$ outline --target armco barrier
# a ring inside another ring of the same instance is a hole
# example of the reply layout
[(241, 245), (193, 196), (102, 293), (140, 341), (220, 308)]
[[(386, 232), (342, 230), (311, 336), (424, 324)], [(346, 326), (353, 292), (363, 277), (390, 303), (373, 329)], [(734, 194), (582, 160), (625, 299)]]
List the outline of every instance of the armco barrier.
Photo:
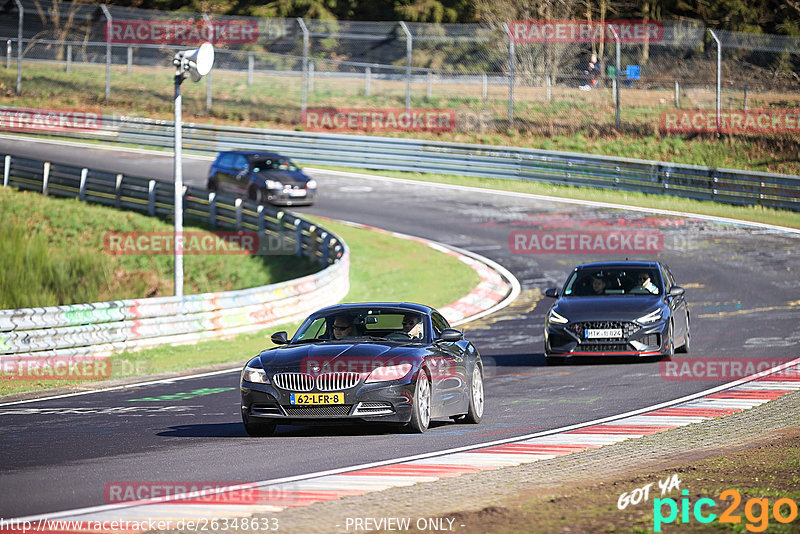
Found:
[[(651, 161), (563, 152), (370, 136), (267, 130), (214, 125), (184, 124), (183, 131), (184, 151), (212, 155), (227, 149), (267, 149), (280, 152), (303, 162), (381, 170), (424, 172), (523, 180), (670, 195), (742, 205), (757, 205), (783, 209), (800, 210), (800, 176), (763, 173)], [(112, 116), (103, 116), (98, 130), (47, 132), (54, 135), (158, 147), (172, 146), (174, 133), (172, 121)], [(10, 112), (17, 108), (2, 108)]]
[[(260, 329), (276, 323), (297, 320), (321, 307), (339, 302), (349, 291), (349, 252), (344, 242), (326, 230), (300, 218), (238, 198), (187, 187), (184, 194), (184, 208), (187, 219), (203, 219), (215, 226), (258, 232), (260, 236), (277, 239), (293, 248), (298, 256), (304, 256), (323, 266), (320, 272), (297, 279), (250, 289), (175, 297), (168, 297), (0, 311), (0, 354), (4, 358), (96, 356), (163, 343), (188, 342)], [(144, 178), (98, 172), (89, 169), (57, 165), (42, 161), (5, 156), (0, 161), (4, 185), (60, 197), (69, 197), (160, 216), (172, 214), (174, 185)]]

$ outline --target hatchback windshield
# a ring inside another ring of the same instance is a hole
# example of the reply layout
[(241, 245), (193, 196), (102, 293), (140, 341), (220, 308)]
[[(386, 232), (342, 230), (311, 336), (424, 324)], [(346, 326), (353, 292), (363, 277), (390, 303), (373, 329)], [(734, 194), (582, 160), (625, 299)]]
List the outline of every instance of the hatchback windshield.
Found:
[(566, 296), (581, 296), (579, 297), (610, 295), (658, 295), (662, 293), (660, 278), (655, 269), (645, 268), (627, 268), (581, 269), (573, 272), (568, 280), (563, 293)]
[(268, 158), (264, 159), (251, 160), (251, 165), (253, 169), (253, 172), (259, 172), (273, 170), (296, 171), (298, 170), (297, 166), (292, 162), (285, 158), (274, 158), (276, 159)]

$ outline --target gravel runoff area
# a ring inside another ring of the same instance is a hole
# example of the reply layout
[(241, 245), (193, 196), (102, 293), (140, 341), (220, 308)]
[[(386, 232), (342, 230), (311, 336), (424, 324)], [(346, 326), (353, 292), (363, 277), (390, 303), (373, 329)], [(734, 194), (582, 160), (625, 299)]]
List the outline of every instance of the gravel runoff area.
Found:
[[(347, 530), (347, 518), (411, 517), (413, 526), (419, 518), (451, 517), (460, 512), (476, 511), (498, 506), (521, 495), (554, 495), (576, 488), (601, 485), (627, 477), (647, 475), (710, 457), (771, 442), (779, 437), (800, 433), (800, 390), (745, 411), (619, 443), (524, 465), (369, 493), (365, 495), (290, 509), (270, 515), (279, 519), (281, 532), (305, 532), (309, 533), (354, 532), (353, 522)], [(451, 531), (471, 532), (470, 525), (457, 520)], [(608, 498), (616, 502), (622, 488), (608, 488)], [(655, 495), (659, 496), (658, 489), (654, 484)]]

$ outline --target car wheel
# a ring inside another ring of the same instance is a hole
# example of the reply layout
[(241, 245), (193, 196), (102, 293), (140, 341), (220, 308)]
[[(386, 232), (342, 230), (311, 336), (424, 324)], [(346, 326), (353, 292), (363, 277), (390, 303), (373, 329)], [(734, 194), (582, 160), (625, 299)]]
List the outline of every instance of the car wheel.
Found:
[(421, 368), (418, 374), (413, 399), (412, 414), (411, 419), (406, 428), (410, 433), (423, 433), (428, 429), (430, 422), (431, 398), (431, 385), (425, 368)]
[(470, 391), (469, 410), (462, 421), (466, 423), (476, 424), (481, 422), (484, 406), (483, 372), (481, 366), (476, 364), (473, 370), (470, 386)]
[(668, 344), (667, 353), (664, 357), (664, 359), (669, 360), (673, 358), (675, 354), (674, 339), (674, 331), (673, 324), (670, 322), (668, 329), (667, 336)]
[(207, 183), (207, 189), (212, 192), (216, 192), (218, 188), (217, 185), (216, 181), (212, 179), (209, 179)]
[(263, 437), (272, 436), (276, 429), (276, 423), (257, 422), (259, 423), (244, 422), (245, 429), (248, 435), (254, 437)]
[(248, 198), (254, 201), (258, 204), (262, 204), (264, 197), (263, 190), (260, 188), (255, 186), (251, 186), (248, 191)]
[(675, 352), (682, 353), (689, 353), (690, 349), (690, 333), (688, 329), (685, 336), (685, 341), (683, 345), (679, 348)]

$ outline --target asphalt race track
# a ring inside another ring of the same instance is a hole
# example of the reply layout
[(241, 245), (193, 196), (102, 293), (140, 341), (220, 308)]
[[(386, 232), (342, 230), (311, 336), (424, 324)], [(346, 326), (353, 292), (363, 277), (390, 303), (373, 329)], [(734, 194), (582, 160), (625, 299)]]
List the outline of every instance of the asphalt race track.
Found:
[[(111, 391), (0, 406), (0, 517), (10, 518), (105, 504), (105, 485), (123, 481), (258, 481), (343, 467), (506, 438), (593, 420), (675, 399), (731, 380), (664, 380), (658, 363), (573, 364), (547, 368), (542, 353), (544, 315), (551, 301), (540, 296), (545, 288), (561, 284), (574, 263), (596, 259), (618, 259), (619, 255), (517, 254), (509, 249), (509, 236), (513, 230), (604, 229), (655, 230), (663, 234), (663, 251), (654, 256), (671, 266), (679, 284), (685, 286), (692, 316), (692, 358), (765, 358), (783, 361), (800, 356), (800, 235), (757, 227), (718, 223), (702, 219), (576, 205), (522, 196), (486, 193), (313, 171), (320, 185), (317, 205), (296, 211), (358, 222), (455, 245), (489, 257), (509, 269), (521, 283), (522, 295), (504, 311), (463, 326), (486, 360), (486, 411), (483, 424), (472, 426), (436, 421), (425, 435), (398, 435), (375, 427), (280, 427), (275, 438), (248, 439), (239, 420), (237, 371)], [(0, 137), (0, 152), (171, 181), (172, 156), (84, 148)], [(209, 160), (184, 156), (185, 183), (204, 187)], [(402, 266), (402, 256), (391, 259)], [(242, 364), (252, 355), (241, 354)]]

